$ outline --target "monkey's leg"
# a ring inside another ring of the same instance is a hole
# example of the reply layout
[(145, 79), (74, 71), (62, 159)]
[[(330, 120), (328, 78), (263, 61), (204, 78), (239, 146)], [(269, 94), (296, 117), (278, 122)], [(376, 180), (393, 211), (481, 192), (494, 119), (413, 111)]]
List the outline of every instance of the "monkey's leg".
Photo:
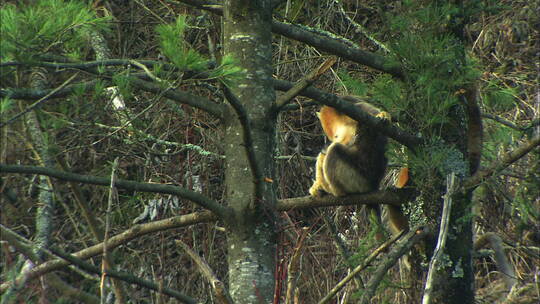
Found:
[(324, 160), (323, 169), (325, 180), (329, 188), (328, 192), (337, 197), (349, 194), (364, 193), (369, 192), (374, 190), (371, 183), (364, 173), (364, 169), (358, 166), (358, 151), (352, 147), (347, 146), (339, 143), (332, 143), (327, 150), (327, 154)]

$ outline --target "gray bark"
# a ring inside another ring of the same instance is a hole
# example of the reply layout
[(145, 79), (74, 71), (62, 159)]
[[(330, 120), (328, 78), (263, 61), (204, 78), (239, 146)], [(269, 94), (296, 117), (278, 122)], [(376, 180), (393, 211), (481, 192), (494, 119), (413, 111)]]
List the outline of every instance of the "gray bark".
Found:
[[(276, 240), (274, 234), (274, 223), (272, 210), (276, 203), (275, 191), (272, 183), (266, 181), (264, 177), (272, 178), (274, 170), (272, 154), (274, 148), (275, 116), (272, 111), (275, 95), (272, 84), (271, 35), (271, 1), (249, 1), (229, 0), (224, 3), (224, 50), (226, 55), (233, 55), (245, 72), (244, 78), (232, 84), (230, 88), (247, 114), (249, 126), (242, 125), (231, 107), (224, 114), (225, 136), (227, 202), (232, 209), (231, 217), (226, 220), (229, 228), (228, 240), (229, 290), (235, 303), (271, 303), (273, 299)], [(252, 145), (254, 156), (263, 176), (253, 176), (245, 146), (243, 134), (247, 130), (251, 130), (253, 140)]]

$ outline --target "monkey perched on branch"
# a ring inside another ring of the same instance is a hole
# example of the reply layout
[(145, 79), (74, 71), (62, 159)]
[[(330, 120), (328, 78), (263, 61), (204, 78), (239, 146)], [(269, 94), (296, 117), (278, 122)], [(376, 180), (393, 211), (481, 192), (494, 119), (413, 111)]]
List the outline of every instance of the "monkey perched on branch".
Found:
[[(310, 196), (319, 197), (325, 194), (330, 194), (337, 197), (352, 194), (365, 193), (378, 190), (379, 184), (385, 173), (388, 159), (384, 156), (387, 140), (386, 136), (367, 126), (363, 125), (344, 114), (329, 106), (323, 106), (318, 114), (324, 132), (331, 142), (329, 146), (319, 153), (316, 164), (316, 177), (315, 181), (309, 190)], [(408, 228), (408, 224), (399, 207), (389, 206), (388, 211), (388, 216), (392, 232), (396, 233)], [(346, 96), (341, 99), (353, 102), (362, 110), (373, 116), (390, 120), (389, 114), (365, 102), (360, 102), (354, 97)], [(374, 208), (378, 214), (378, 208)]]

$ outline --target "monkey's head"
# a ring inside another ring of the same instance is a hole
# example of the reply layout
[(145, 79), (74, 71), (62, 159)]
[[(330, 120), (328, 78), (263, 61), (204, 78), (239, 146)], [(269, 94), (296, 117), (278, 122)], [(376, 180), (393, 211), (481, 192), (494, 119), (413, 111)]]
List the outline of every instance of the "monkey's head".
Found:
[(357, 131), (358, 127), (358, 122), (350, 118), (350, 117), (339, 112), (335, 109), (327, 106), (323, 106), (320, 111), (317, 115), (321, 122), (322, 127), (324, 132), (327, 136), (330, 141), (340, 143), (344, 145), (349, 145), (353, 144), (356, 138)]
[[(339, 112), (334, 108), (327, 106), (323, 106), (317, 115), (321, 122), (324, 132), (331, 142), (336, 142), (345, 145), (353, 145), (358, 137), (363, 137), (367, 134), (372, 134), (373, 130), (366, 126), (359, 123), (348, 116)], [(391, 119), (388, 113), (381, 110), (366, 102), (361, 102), (359, 98), (351, 96), (343, 96), (342, 99), (353, 103), (363, 111), (373, 116), (385, 119)]]

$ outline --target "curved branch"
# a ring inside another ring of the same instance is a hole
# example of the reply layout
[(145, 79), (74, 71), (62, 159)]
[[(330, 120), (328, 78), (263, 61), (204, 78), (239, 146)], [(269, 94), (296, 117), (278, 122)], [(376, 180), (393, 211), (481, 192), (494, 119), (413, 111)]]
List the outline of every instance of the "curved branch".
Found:
[(250, 167), (251, 172), (253, 176), (253, 180), (255, 188), (255, 195), (258, 200), (262, 198), (263, 189), (262, 185), (264, 174), (259, 162), (257, 160), (252, 137), (251, 124), (247, 112), (240, 102), (227, 86), (223, 86), (224, 95), (235, 111), (242, 127), (243, 133), (243, 143)]
[[(136, 77), (129, 77), (128, 80), (138, 89), (149, 92), (160, 94), (165, 97), (200, 109), (220, 118), (222, 117), (223, 105), (211, 101), (211, 100), (182, 91), (178, 89), (165, 88), (152, 82), (146, 81)], [(67, 86), (55, 90), (47, 89), (12, 88), (8, 88), (0, 89), (0, 98), (6, 97), (15, 99), (30, 100), (39, 99), (47, 96), (48, 99), (64, 97), (76, 92), (93, 90), (98, 81), (94, 80)]]
[[(229, 212), (227, 208), (219, 204), (218, 202), (199, 193), (176, 186), (160, 184), (145, 183), (118, 179), (115, 184), (117, 188), (134, 191), (169, 194), (178, 196), (189, 200), (200, 206), (209, 210), (221, 218), (224, 218)], [(35, 174), (45, 175), (67, 181), (72, 181), (90, 184), (106, 186), (110, 185), (110, 177), (100, 177), (87, 175), (83, 175), (44, 167), (36, 166), (10, 165), (0, 164), (0, 172), (5, 173), (12, 173)]]

